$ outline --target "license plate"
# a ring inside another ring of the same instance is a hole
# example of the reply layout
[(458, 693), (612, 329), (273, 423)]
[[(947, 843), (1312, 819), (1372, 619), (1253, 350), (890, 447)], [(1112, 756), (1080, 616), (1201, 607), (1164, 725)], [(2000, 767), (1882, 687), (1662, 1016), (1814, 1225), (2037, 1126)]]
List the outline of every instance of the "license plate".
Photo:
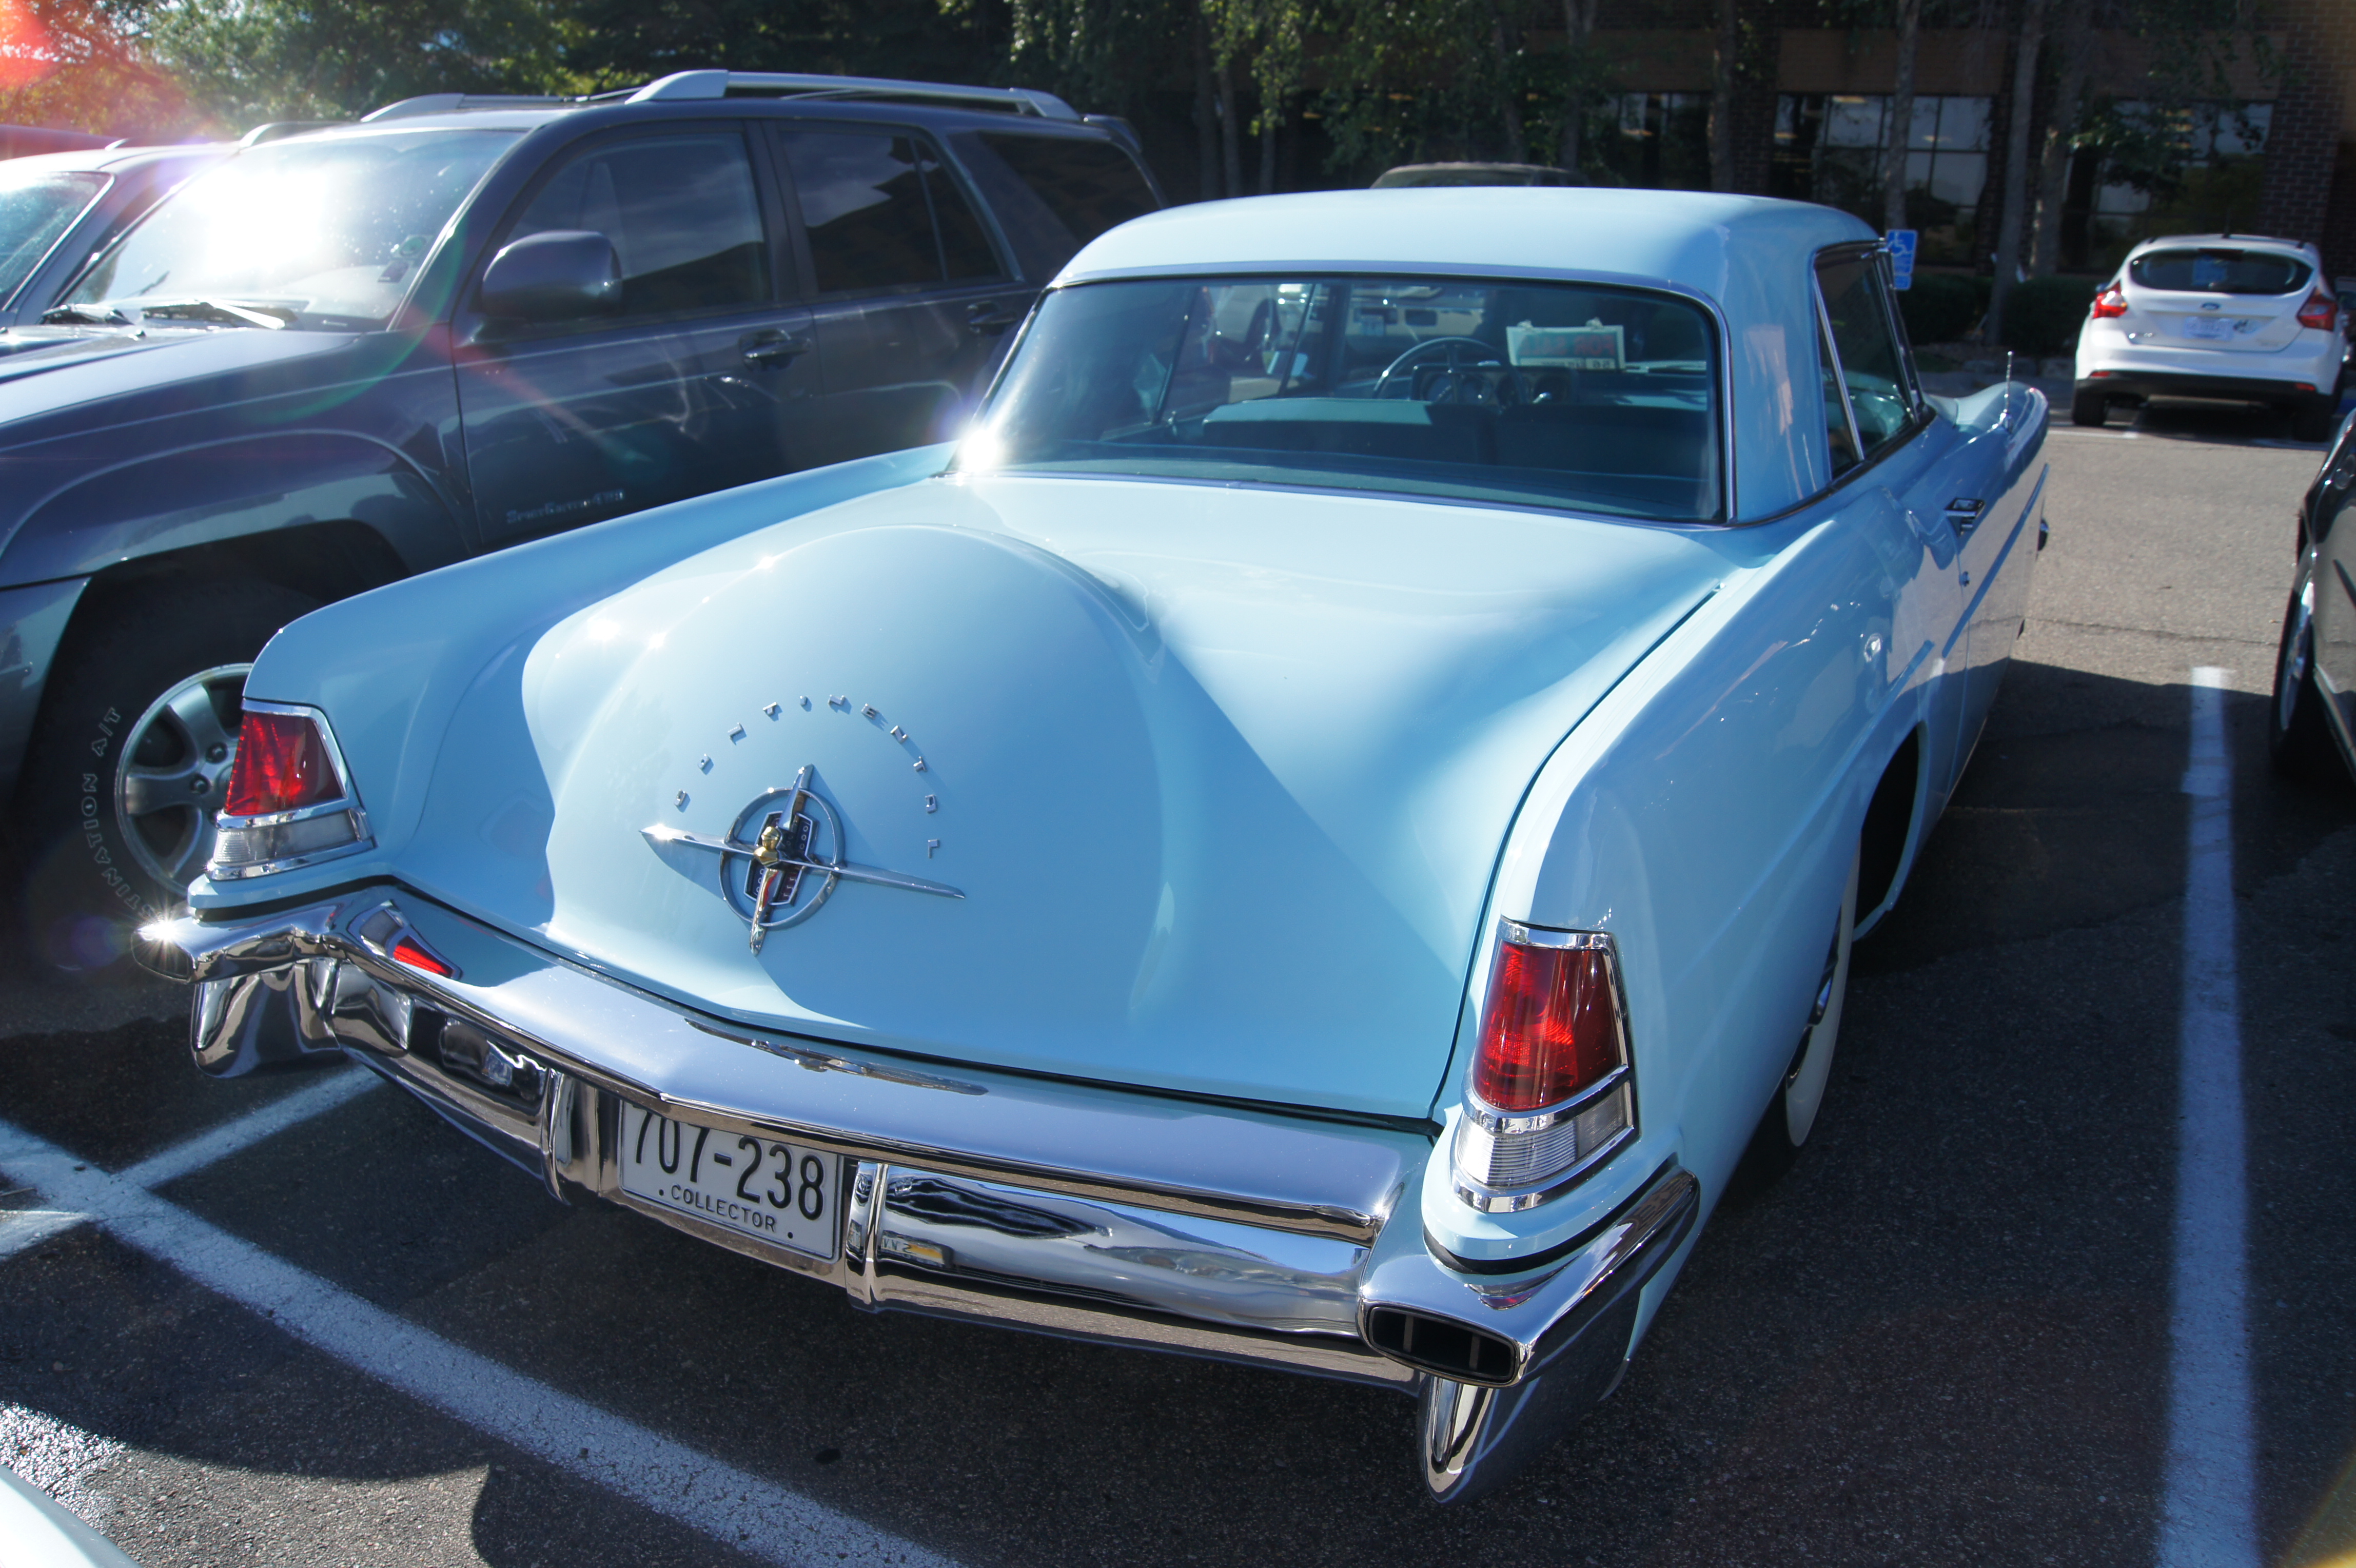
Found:
[(2235, 330), (2235, 322), (2230, 318), (2192, 317), (2184, 319), (2182, 326), (2183, 334), (2189, 338), (2222, 339), (2233, 338)]
[(840, 1157), (778, 1141), (713, 1129), (667, 1117), (626, 1101), (622, 1119), (621, 1182), (624, 1191), (650, 1203), (801, 1253), (827, 1260), (835, 1256)]

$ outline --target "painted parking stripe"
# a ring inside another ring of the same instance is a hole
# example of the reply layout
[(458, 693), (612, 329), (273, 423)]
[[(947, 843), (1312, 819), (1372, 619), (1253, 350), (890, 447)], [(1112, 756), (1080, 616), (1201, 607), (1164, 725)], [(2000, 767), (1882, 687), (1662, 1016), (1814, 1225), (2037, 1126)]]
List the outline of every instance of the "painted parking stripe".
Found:
[(364, 1069), (350, 1065), (332, 1072), (320, 1081), (190, 1138), (120, 1173), (120, 1180), (151, 1189), (222, 1159), (297, 1124), (338, 1107), (381, 1084), (383, 1080)]
[(2232, 771), (2224, 734), (2223, 693), (2231, 672), (2204, 666), (2192, 671), (2190, 749), (2182, 788), (2190, 798), (2179, 1041), (2179, 1151), (2171, 1297), (2169, 1423), (2158, 1547), (2158, 1568), (2257, 1568), (2255, 1444), (2247, 1306), (2247, 1192), (2232, 844)]
[(70, 1153), (0, 1121), (0, 1174), (38, 1188), (52, 1202), (91, 1216), (126, 1242), (251, 1311), (263, 1313), (297, 1339), (493, 1437), (751, 1555), (772, 1562), (949, 1566), (948, 1560), (466, 1350), (213, 1226), (120, 1176), (76, 1166)]

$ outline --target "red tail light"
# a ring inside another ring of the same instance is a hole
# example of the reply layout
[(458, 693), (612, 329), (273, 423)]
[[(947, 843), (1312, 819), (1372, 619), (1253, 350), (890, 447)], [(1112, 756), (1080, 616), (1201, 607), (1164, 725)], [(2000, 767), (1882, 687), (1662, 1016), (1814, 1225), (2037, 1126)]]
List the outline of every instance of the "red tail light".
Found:
[(315, 722), (304, 715), (249, 711), (245, 712), (222, 811), (229, 816), (241, 818), (291, 811), (338, 798), (342, 788), (332, 763), (327, 741)]
[(448, 962), (425, 948), (423, 943), (404, 933), (395, 940), (390, 950), (391, 956), (396, 961), (408, 966), (444, 978), (454, 977), (457, 972)]
[(1526, 1112), (1561, 1103), (1601, 1080), (1624, 1061), (1618, 992), (1607, 939), (1583, 936), (1572, 940), (1595, 945), (1560, 946), (1505, 940), (1499, 944), (1470, 1082), (1478, 1099), (1500, 1112)]
[(2127, 313), (2128, 306), (2122, 290), (2115, 284), (2105, 287), (2095, 295), (2092, 304), (2091, 314), (2094, 320), (2121, 317)]
[(2298, 313), (2297, 319), (2302, 328), (2329, 330), (2337, 325), (2339, 306), (2333, 297), (2319, 288), (2313, 292)]

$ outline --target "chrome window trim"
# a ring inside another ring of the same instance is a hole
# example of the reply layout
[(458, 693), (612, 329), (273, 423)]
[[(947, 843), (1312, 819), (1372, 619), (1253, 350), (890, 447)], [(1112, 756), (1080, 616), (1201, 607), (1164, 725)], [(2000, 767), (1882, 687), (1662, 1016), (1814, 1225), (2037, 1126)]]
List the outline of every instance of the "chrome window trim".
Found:
[[(1812, 263), (1811, 277), (1811, 294), (1820, 338), (1820, 349), (1825, 360), (1830, 363), (1841, 397), (1842, 406), (1853, 450), (1858, 455), (1849, 473), (1866, 467), (1868, 456), (1863, 445), (1843, 363), (1829, 318), (1828, 308), (1822, 293), (1820, 271)], [(1834, 480), (1847, 478), (1846, 474), (1835, 474)]]
[(235, 881), (301, 868), (369, 850), (375, 847), (367, 814), (359, 799), (331, 724), (322, 710), (312, 706), (243, 698), (241, 711), (304, 718), (313, 723), (321, 737), (339, 791), (334, 799), (288, 811), (237, 816), (223, 812), (216, 818), (216, 856), (222, 833), (287, 825), (339, 813), (348, 814), (355, 836), (349, 843), (268, 861), (223, 864), (216, 857), (206, 865), (205, 875), (214, 881)]

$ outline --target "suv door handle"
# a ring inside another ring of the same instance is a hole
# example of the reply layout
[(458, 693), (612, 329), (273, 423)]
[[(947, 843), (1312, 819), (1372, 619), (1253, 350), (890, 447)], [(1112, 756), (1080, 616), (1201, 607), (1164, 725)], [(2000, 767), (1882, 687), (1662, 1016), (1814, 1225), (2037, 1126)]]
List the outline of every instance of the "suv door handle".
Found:
[(771, 369), (787, 363), (811, 349), (813, 343), (808, 336), (768, 330), (746, 335), (738, 341), (742, 355), (746, 363)]
[(1945, 516), (1959, 536), (1967, 536), (1981, 520), (1986, 503), (1981, 499), (1974, 498), (1957, 498), (1950, 500), (1944, 510)]
[(994, 336), (1017, 324), (1021, 318), (1020, 313), (1000, 301), (976, 301), (966, 306), (967, 328), (977, 336)]

